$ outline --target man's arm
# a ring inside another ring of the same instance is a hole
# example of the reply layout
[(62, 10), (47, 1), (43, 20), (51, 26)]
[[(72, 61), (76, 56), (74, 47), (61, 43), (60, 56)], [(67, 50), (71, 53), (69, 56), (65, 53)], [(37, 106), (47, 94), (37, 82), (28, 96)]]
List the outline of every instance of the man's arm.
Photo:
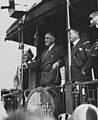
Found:
[(91, 48), (86, 51), (93, 57), (98, 56), (98, 39), (92, 46)]
[(84, 43), (84, 48), (87, 59), (86, 63), (85, 64), (82, 68), (82, 74), (84, 75), (90, 71), (90, 70), (93, 66), (93, 59), (94, 59), (92, 55), (88, 53), (87, 49), (88, 51), (91, 47), (91, 43), (90, 42), (85, 44)]
[(41, 60), (41, 58), (37, 59), (39, 60), (34, 60), (23, 64), (26, 68), (27, 69), (35, 69), (36, 70), (40, 68)]
[(57, 62), (54, 63), (52, 68), (55, 69), (58, 67), (60, 67), (60, 68), (64, 66), (65, 64), (65, 62), (67, 58), (67, 56), (65, 56), (65, 51), (61, 49), (60, 50), (60, 54), (59, 52), (60, 56)]

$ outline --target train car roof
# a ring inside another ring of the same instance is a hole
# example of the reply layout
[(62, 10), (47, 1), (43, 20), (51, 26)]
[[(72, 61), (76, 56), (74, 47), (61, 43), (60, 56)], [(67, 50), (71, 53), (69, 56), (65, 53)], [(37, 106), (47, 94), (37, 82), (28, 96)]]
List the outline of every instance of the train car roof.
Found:
[[(66, 12), (66, 0), (49, 0), (46, 2), (42, 2), (28, 11), (25, 15), (24, 24), (23, 23), (24, 35), (24, 42), (25, 44), (34, 45), (34, 34), (36, 31), (35, 32), (36, 26), (38, 23), (41, 27), (41, 25), (46, 25), (44, 24), (47, 17), (49, 18), (48, 21), (50, 20), (50, 17), (54, 19), (55, 13), (56, 15), (59, 11), (58, 17), (58, 18), (60, 17), (59, 15), (62, 14), (62, 11), (66, 13), (64, 14), (68, 14)], [(70, 0), (70, 3), (72, 2), (73, 2), (72, 6), (71, 3), (70, 6), (72, 13), (71, 12), (72, 18), (71, 16), (71, 21), (73, 21), (73, 24), (78, 24), (78, 20), (77, 20), (78, 18), (81, 19), (84, 25), (84, 26), (88, 27), (89, 25), (88, 18), (89, 14), (90, 14), (95, 11), (96, 11), (97, 7), (97, 0), (96, 1), (90, 0), (91, 1), (87, 0), (86, 1), (84, 0)], [(19, 38), (19, 29), (18, 31), (19, 25), (19, 20), (17, 20), (7, 29), (6, 34), (6, 38), (4, 39), (18, 42), (20, 41)], [(79, 22), (79, 25), (82, 26), (81, 22)], [(76, 16), (75, 14), (76, 14), (77, 14)], [(74, 14), (75, 16), (74, 18)], [(84, 23), (83, 21), (84, 19)], [(66, 21), (66, 18), (65, 19)]]

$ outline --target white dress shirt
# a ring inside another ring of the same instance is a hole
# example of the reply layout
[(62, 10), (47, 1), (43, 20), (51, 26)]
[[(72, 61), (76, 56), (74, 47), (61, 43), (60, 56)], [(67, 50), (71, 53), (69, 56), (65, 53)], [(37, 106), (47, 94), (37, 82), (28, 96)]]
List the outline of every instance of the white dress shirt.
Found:
[(78, 43), (80, 39), (78, 39), (74, 41), (73, 44), (74, 46), (72, 47), (75, 47), (77, 43)]
[(48, 49), (49, 52), (53, 47), (55, 44), (54, 42)]

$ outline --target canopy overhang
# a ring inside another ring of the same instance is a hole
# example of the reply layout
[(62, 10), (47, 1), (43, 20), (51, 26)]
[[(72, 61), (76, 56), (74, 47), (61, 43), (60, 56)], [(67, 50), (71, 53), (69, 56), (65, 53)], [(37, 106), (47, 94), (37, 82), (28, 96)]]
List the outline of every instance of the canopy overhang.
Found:
[[(24, 24), (23, 25), (25, 29), (29, 26), (30, 23), (33, 24), (35, 30), (35, 24), (36, 24), (42, 20), (42, 19), (46, 18), (46, 17), (51, 15), (58, 11), (64, 7), (65, 1), (66, 0), (59, 1), (61, 0), (51, 0), (47, 2), (42, 2), (33, 8), (25, 14)], [(19, 25), (19, 20), (17, 19), (8, 29), (6, 32), (6, 36), (5, 40), (10, 40), (14, 41), (19, 42), (19, 29), (18, 31)], [(33, 46), (34, 41), (29, 43), (27, 42), (29, 41), (23, 41), (27, 44), (32, 44)]]
[[(48, 25), (48, 24), (51, 24), (51, 26), (52, 26), (51, 29), (55, 29), (57, 25), (58, 29), (59, 29), (59, 25), (58, 25), (60, 23), (61, 25), (63, 25), (63, 28), (66, 23), (66, 0), (48, 0), (47, 2), (41, 2), (41, 3), (39, 3), (39, 4), (31, 9), (25, 15), (24, 23), (23, 22), (24, 32), (23, 33), (24, 34), (24, 42), (25, 44), (34, 45), (34, 34), (36, 32), (36, 25), (39, 25), (40, 26), (40, 29), (43, 28), (42, 30), (40, 30), (42, 33), (46, 31), (44, 30), (43, 29), (48, 29), (48, 27), (50, 27), (50, 25)], [(90, 13), (92, 13), (92, 12), (97, 10), (97, 0), (96, 1), (90, 0), (90, 1), (88, 0), (85, 1), (85, 0), (70, 0), (70, 3), (71, 1), (77, 1), (73, 3), (73, 5), (74, 7), (71, 8), (72, 10), (70, 14), (71, 14), (71, 25), (75, 24), (74, 25), (78, 25), (79, 27), (83, 27), (83, 26), (87, 28), (89, 26), (88, 24), (90, 23), (88, 23), (88, 17)], [(8, 30), (6, 31), (6, 38), (5, 38), (6, 40), (12, 40), (13, 41), (19, 42), (20, 40), (19, 40), (19, 20), (17, 20), (8, 28)], [(55, 27), (53, 28), (53, 19), (55, 19), (54, 21), (54, 24), (57, 21), (57, 19), (59, 19), (58, 22), (55, 24)], [(51, 23), (49, 23), (50, 20), (52, 21)], [(64, 24), (61, 23), (61, 22), (65, 22)], [(45, 27), (45, 25), (47, 26), (47, 28)], [(79, 11), (82, 11), (82, 12), (79, 12)], [(64, 20), (61, 19), (64, 18)], [(44, 26), (45, 28), (42, 27)], [(81, 22), (79, 22), (81, 20)], [(64, 28), (65, 30), (66, 28)], [(80, 14), (80, 15), (77, 15)], [(47, 19), (48, 16), (48, 19)]]

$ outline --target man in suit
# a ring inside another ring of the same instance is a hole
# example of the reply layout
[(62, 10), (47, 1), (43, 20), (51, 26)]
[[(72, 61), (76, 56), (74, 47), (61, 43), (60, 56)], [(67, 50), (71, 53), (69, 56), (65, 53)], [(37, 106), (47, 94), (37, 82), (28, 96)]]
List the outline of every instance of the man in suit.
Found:
[[(91, 69), (93, 65), (93, 57), (88, 53), (88, 49), (92, 48), (91, 47), (91, 45), (90, 41), (89, 41), (86, 39), (84, 39), (88, 37), (84, 36), (86, 37), (81, 37), (80, 32), (77, 28), (77, 30), (75, 29), (71, 29), (70, 32), (70, 41), (73, 45), (72, 49), (71, 50), (71, 78), (72, 82), (79, 82), (91, 80)], [(65, 81), (67, 82), (69, 80), (68, 71), (68, 59), (69, 58), (65, 57)]]
[[(60, 98), (61, 96), (60, 92), (60, 88), (59, 86), (61, 83), (61, 77), (60, 70), (59, 66), (56, 65), (58, 65), (58, 61), (63, 58), (64, 58), (65, 55), (63, 54), (62, 49), (61, 47), (55, 44), (55, 37), (53, 33), (51, 32), (49, 32), (45, 34), (45, 40), (44, 40), (46, 48), (42, 53), (39, 59), (34, 60), (36, 61), (32, 61), (32, 62), (27, 64), (27, 68), (30, 69), (39, 70), (40, 75), (39, 79), (40, 77), (39, 84), (40, 82), (39, 86), (47, 88), (50, 88), (46, 90), (48, 91), (50, 96), (52, 96), (54, 100), (57, 104), (55, 107), (55, 112), (53, 112), (54, 116), (57, 117), (62, 111), (62, 106), (61, 108), (62, 103), (60, 100), (58, 104), (58, 102), (56, 97)], [(50, 104), (50, 100), (46, 102), (49, 104)], [(44, 96), (42, 97), (46, 97), (48, 96)], [(50, 110), (51, 110), (50, 106), (49, 109)], [(46, 106), (45, 102), (44, 105)], [(46, 98), (43, 99), (46, 100)], [(58, 99), (61, 100), (63, 99)], [(56, 66), (58, 67), (55, 67)]]
[[(90, 23), (91, 23), (90, 26), (91, 27), (95, 25), (95, 26), (98, 30), (98, 11), (96, 11), (92, 13), (89, 15), (90, 20), (91, 18)], [(95, 42), (91, 48), (91, 49), (88, 50), (88, 51), (93, 57), (98, 56), (98, 37), (96, 41), (97, 42)]]
[[(14, 79), (14, 84), (16, 89), (18, 89), (18, 86), (20, 90), (21, 89), (25, 90), (29, 88), (29, 83), (28, 85), (29, 79), (29, 71), (27, 68), (26, 70), (25, 63), (31, 62), (33, 57), (34, 57), (33, 53), (32, 53), (31, 49), (29, 49), (26, 51), (25, 52), (23, 56), (23, 64), (22, 62), (23, 66), (23, 81), (21, 81), (21, 66), (18, 66), (17, 69)], [(21, 82), (22, 82), (22, 83), (21, 84)]]
[[(14, 88), (17, 89), (21, 89), (23, 92), (24, 93), (25, 90), (30, 89), (31, 89), (32, 86), (34, 86), (33, 90), (35, 87), (35, 85), (36, 81), (33, 81), (33, 78), (31, 81), (30, 77), (31, 79), (31, 72), (28, 68), (27, 70), (25, 64), (27, 64), (27, 63), (32, 61), (32, 59), (34, 56), (34, 55), (31, 50), (32, 49), (27, 49), (29, 50), (25, 51), (22, 57), (24, 58), (22, 58), (23, 60), (23, 64), (22, 62), (23, 68), (23, 80), (22, 77), (22, 73), (21, 66), (18, 66), (17, 69), (14, 79)], [(20, 94), (20, 102), (21, 102), (23, 98), (23, 103), (22, 103), (24, 107), (25, 103), (25, 99), (24, 95), (25, 94)]]
[(47, 34), (46, 32), (45, 39), (45, 44), (47, 48), (48, 49), (45, 49), (41, 56), (38, 60), (36, 60), (31, 63), (27, 64), (27, 68), (30, 69), (39, 69), (40, 71), (40, 86), (44, 87), (49, 86), (60, 85), (61, 81), (61, 77), (59, 67), (54, 67), (56, 63), (57, 66), (59, 60), (63, 58), (64, 56), (62, 52), (62, 51), (61, 47), (56, 45), (55, 42), (55, 37), (53, 33), (49, 32)]
[[(91, 45), (90, 41), (88, 41), (86, 36), (82, 36), (81, 38), (80, 32), (77, 28), (77, 30), (75, 29), (71, 29), (70, 32), (70, 41), (73, 45), (72, 49), (71, 50), (71, 81), (73, 82), (77, 81), (75, 82), (79, 82), (91, 80), (91, 69), (93, 66), (93, 57), (88, 53), (88, 49), (92, 48), (91, 47)], [(66, 55), (63, 61), (62, 59), (59, 63), (59, 66), (61, 66), (65, 64), (65, 81), (67, 82), (69, 81), (68, 66), (68, 58), (67, 56), (69, 55)]]

